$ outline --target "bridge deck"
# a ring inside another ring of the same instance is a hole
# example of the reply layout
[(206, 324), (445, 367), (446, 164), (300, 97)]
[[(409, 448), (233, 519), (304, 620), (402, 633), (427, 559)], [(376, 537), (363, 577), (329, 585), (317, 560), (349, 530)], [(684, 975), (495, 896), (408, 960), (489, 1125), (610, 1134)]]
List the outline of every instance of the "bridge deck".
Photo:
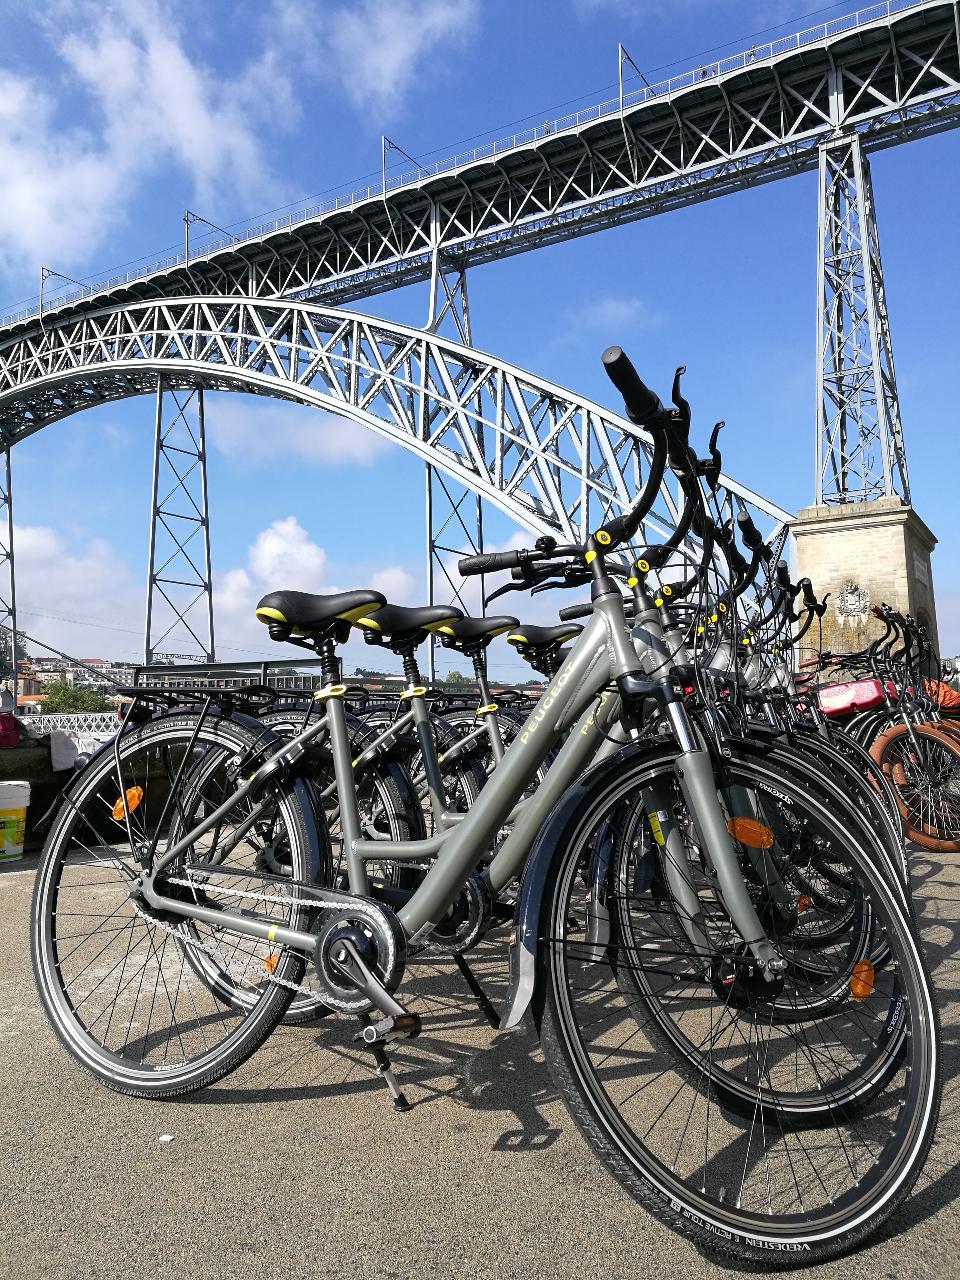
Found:
[[(342, 303), (429, 277), (436, 254), (454, 266), (480, 263), (802, 171), (817, 164), (818, 145), (831, 133), (858, 130), (866, 148), (885, 147), (960, 123), (960, 35), (956, 5), (946, 0), (891, 0), (847, 17), (693, 70), (619, 98), (434, 166), (413, 171), (377, 187), (242, 233), (242, 238), (207, 246), (201, 255), (171, 257), (137, 276), (101, 280), (46, 307), (44, 313), (94, 309), (130, 300), (203, 294), (257, 297), (322, 296), (329, 305)], [(38, 318), (35, 310), (3, 318), (0, 345)]]

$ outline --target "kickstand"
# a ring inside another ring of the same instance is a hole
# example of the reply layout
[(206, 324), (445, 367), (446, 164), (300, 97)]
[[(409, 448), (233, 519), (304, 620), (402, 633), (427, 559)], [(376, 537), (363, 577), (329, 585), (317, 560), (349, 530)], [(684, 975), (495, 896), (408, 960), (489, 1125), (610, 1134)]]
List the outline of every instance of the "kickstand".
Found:
[(461, 953), (454, 953), (454, 959), (460, 972), (475, 998), (482, 1012), (493, 1029), (499, 1029), (500, 1019), (478, 980)]
[[(358, 1038), (373, 1054), (377, 1072), (385, 1082), (392, 1098), (394, 1110), (401, 1113), (409, 1111), (411, 1106), (397, 1081), (389, 1059), (381, 1043), (360, 1036)], [(369, 1014), (360, 1014), (360, 1020), (366, 1027), (375, 1025)]]

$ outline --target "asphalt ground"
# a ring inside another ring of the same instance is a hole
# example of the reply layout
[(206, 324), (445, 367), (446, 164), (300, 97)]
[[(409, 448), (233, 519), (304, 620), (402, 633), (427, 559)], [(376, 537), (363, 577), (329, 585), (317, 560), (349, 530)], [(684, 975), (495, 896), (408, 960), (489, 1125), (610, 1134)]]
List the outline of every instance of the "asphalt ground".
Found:
[[(251, 1060), (219, 1085), (175, 1103), (146, 1102), (110, 1093), (80, 1071), (55, 1042), (35, 995), (28, 958), (28, 915), (36, 858), (0, 868), (0, 1277), (63, 1277), (287, 1280), (294, 1277), (403, 1278), (595, 1277), (604, 1279), (732, 1276), (654, 1220), (613, 1182), (585, 1145), (554, 1091), (530, 1028), (500, 1034), (487, 1025), (450, 962), (438, 960), (409, 970), (405, 988), (427, 1023), (422, 1037), (393, 1050), (394, 1062), (414, 1109), (396, 1115), (365, 1054), (350, 1042), (355, 1023), (331, 1019), (307, 1028), (280, 1028)], [(958, 1034), (960, 1007), (960, 860), (917, 853), (913, 864), (925, 941), (940, 995), (947, 1063), (943, 1109), (937, 1141), (912, 1197), (875, 1242), (855, 1255), (804, 1273), (847, 1280), (960, 1276), (960, 1112)], [(489, 942), (474, 967), (495, 1001), (506, 987), (503, 943)]]

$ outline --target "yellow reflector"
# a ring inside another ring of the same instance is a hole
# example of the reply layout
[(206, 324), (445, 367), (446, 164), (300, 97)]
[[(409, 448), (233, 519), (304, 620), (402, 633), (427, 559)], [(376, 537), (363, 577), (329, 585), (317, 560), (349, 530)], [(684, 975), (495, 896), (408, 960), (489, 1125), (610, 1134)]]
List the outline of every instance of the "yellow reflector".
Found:
[(857, 1001), (863, 1001), (871, 995), (874, 989), (875, 973), (873, 964), (867, 959), (862, 959), (854, 964), (850, 980), (850, 988), (853, 999)]
[[(142, 787), (136, 786), (126, 790), (126, 797), (127, 809), (131, 813), (136, 809), (142, 800), (144, 793)], [(119, 822), (124, 820), (124, 804), (123, 797), (119, 797), (114, 804), (112, 810), (112, 819)]]
[(767, 826), (755, 819), (747, 817), (733, 817), (727, 820), (728, 830), (734, 839), (749, 847), (760, 849), (766, 849), (772, 847), (774, 843), (773, 833)]
[(270, 974), (274, 973), (279, 963), (280, 957), (279, 953), (269, 953), (264, 959), (263, 963), (264, 967)]

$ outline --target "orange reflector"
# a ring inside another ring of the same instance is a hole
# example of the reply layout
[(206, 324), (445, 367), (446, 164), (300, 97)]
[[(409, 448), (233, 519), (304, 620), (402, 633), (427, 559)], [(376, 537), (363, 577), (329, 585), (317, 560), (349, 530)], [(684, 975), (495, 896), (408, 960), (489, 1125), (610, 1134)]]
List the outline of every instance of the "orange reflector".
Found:
[(279, 953), (269, 953), (264, 959), (263, 963), (265, 968), (270, 974), (274, 973), (279, 963), (280, 959)]
[(861, 1001), (869, 997), (874, 989), (875, 972), (873, 964), (867, 959), (863, 959), (854, 964), (850, 980), (850, 990), (854, 1000)]
[[(142, 787), (136, 786), (126, 790), (126, 802), (128, 811), (132, 813), (138, 806), (142, 800), (144, 793)], [(119, 822), (124, 819), (124, 806), (123, 797), (119, 797), (114, 804), (112, 810), (112, 820)]]
[(804, 912), (813, 905), (811, 897), (803, 893), (798, 899), (796, 907), (798, 914)]
[(733, 817), (727, 820), (728, 830), (733, 837), (741, 843), (749, 847), (760, 849), (766, 849), (772, 847), (774, 843), (774, 839), (772, 831), (758, 820), (747, 817)]

